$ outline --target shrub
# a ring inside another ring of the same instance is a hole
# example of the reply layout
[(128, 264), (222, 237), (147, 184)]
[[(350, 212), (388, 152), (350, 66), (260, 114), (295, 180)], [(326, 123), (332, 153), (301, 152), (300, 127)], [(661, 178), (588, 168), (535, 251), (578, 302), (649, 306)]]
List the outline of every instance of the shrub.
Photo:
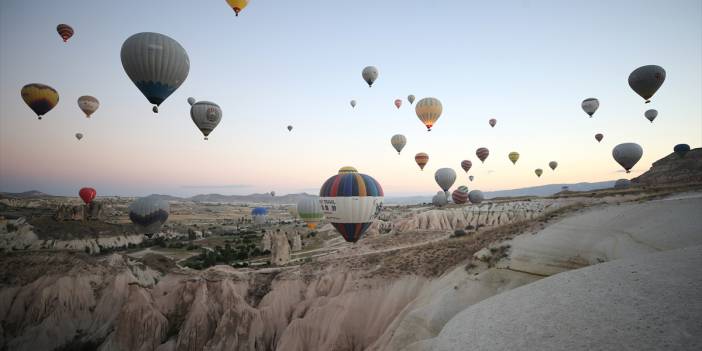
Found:
[(8, 232), (13, 232), (17, 230), (18, 228), (15, 224), (11, 223), (7, 223), (6, 226)]
[(453, 237), (459, 237), (467, 235), (465, 231), (461, 229), (458, 229), (454, 231)]

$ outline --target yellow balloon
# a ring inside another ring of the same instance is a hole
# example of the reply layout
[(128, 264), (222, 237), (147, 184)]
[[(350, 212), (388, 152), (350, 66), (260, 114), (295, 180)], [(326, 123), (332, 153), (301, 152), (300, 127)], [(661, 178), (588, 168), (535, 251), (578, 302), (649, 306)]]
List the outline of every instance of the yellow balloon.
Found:
[(345, 166), (341, 168), (340, 168), (338, 172), (339, 174), (348, 173), (356, 173), (358, 172), (357, 169), (351, 166)]
[(226, 0), (227, 4), (235, 11), (236, 16), (248, 5), (249, 1), (250, 0)]
[(441, 102), (437, 99), (432, 97), (427, 97), (429, 98), (424, 98), (419, 101), (415, 108), (415, 112), (422, 123), (426, 126), (428, 131), (430, 131), (432, 126), (433, 126), (441, 115), (442, 111), (442, 106)]
[(518, 152), (510, 152), (508, 156), (509, 160), (515, 165), (520, 156)]
[(54, 88), (43, 84), (34, 83), (25, 85), (21, 90), (21, 95), (26, 104), (36, 113), (39, 119), (45, 114), (55, 107), (59, 100), (59, 96), (57, 92)]

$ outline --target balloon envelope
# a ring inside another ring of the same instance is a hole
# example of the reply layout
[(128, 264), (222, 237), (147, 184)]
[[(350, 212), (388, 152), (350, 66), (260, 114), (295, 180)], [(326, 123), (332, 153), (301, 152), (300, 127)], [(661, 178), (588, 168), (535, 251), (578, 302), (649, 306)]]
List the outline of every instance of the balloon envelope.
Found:
[(324, 215), (322, 211), (321, 206), (319, 201), (319, 197), (315, 196), (301, 199), (297, 204), (297, 213), (300, 218), (307, 224), (308, 228), (312, 229), (316, 228), (317, 224), (323, 219)]
[(414, 104), (413, 103), (415, 100), (415, 96), (411, 94), (407, 96), (407, 98), (410, 104)]
[(70, 26), (66, 24), (59, 24), (56, 29), (59, 35), (60, 35), (64, 42), (67, 42), (69, 38), (71, 38), (74, 34), (74, 29)]
[(493, 127), (496, 125), (497, 121), (496, 119), (490, 119), (489, 122), (490, 126)]
[(428, 162), (429, 158), (428, 154), (422, 152), (415, 154), (415, 161), (420, 168), (422, 170)]
[(229, 6), (231, 8), (232, 8), (235, 13), (235, 16), (238, 16), (241, 11), (248, 5), (249, 1), (250, 0), (225, 0)]
[(79, 190), (79, 194), (80, 198), (84, 201), (84, 203), (88, 204), (92, 202), (96, 195), (96, 190), (93, 188), (88, 187), (84, 187)]
[(470, 174), (469, 179), (471, 182), (474, 180), (474, 176), (472, 175), (471, 176)]
[(653, 109), (648, 109), (650, 110), (645, 111), (645, 118), (649, 120), (652, 123), (655, 118), (656, 118), (658, 114), (657, 110)]
[(641, 159), (643, 152), (641, 146), (635, 143), (621, 143), (613, 148), (612, 155), (616, 162), (620, 164), (626, 171), (628, 173), (630, 173), (630, 169), (634, 167), (637, 162)]
[(581, 108), (591, 117), (592, 117), (599, 107), (599, 100), (596, 98), (588, 98), (584, 100), (583, 100), (581, 104)]
[(32, 83), (24, 86), (21, 90), (21, 95), (24, 101), (35, 113), (40, 120), (41, 118), (58, 104), (59, 98), (58, 92), (53, 88), (47, 85), (36, 83)]
[(559, 164), (555, 161), (550, 161), (549, 163), (549, 167), (553, 170), (555, 170), (558, 165)]
[(339, 174), (348, 173), (356, 173), (357, 171), (357, 169), (351, 166), (345, 166), (341, 168), (338, 171)]
[(415, 105), (415, 110), (416, 114), (420, 120), (426, 127), (428, 131), (431, 131), (432, 126), (433, 126), (441, 115), (443, 107), (441, 103), (438, 99), (431, 97), (427, 97), (419, 100), (417, 105)]
[(288, 125), (287, 128), (288, 131), (292, 131), (293, 127), (292, 125)]
[(535, 169), (535, 174), (538, 176), (536, 177), (540, 177), (542, 175), (543, 171), (542, 169), (538, 168), (539, 169)]
[(445, 193), (441, 191), (439, 191), (432, 199), (432, 204), (435, 206), (440, 207), (445, 205), (448, 203), (447, 198)]
[(399, 109), (401, 107), (402, 101), (401, 99), (397, 99), (394, 101), (394, 105)]
[(665, 81), (666, 73), (662, 67), (655, 65), (646, 65), (648, 66), (643, 66), (636, 69), (631, 73), (628, 79), (628, 83), (633, 90), (644, 99), (646, 103), (649, 103), (651, 98)]
[(169, 215), (169, 206), (168, 202), (155, 196), (148, 196), (135, 200), (129, 207), (129, 218), (135, 225), (139, 231), (146, 233), (153, 233), (159, 230), (161, 226), (165, 223)]
[(165, 35), (151, 32), (142, 32), (130, 36), (123, 44), (121, 50), (121, 59), (123, 67), (127, 75), (147, 99), (151, 103), (158, 106), (176, 90), (184, 82), (188, 75), (190, 66), (189, 58), (184, 48), (175, 40)]
[(252, 210), (251, 215), (254, 223), (259, 225), (265, 223), (267, 219), (268, 215), (268, 209), (266, 208), (261, 207), (257, 207), (253, 209)]
[(683, 158), (690, 150), (690, 146), (687, 144), (676, 144), (674, 148), (674, 153), (675, 153), (681, 158)]
[(472, 162), (469, 160), (463, 160), (461, 163), (461, 167), (466, 173), (470, 170), (472, 166)]
[(79, 107), (85, 114), (89, 118), (99, 107), (99, 102), (94, 96), (82, 96), (78, 98), (77, 102)]
[(325, 181), (320, 190), (320, 204), (325, 217), (337, 230), (347, 242), (357, 242), (371, 225), (372, 221), (378, 217), (382, 208), (384, 194), (381, 185), (371, 176), (355, 172), (334, 175)]
[(463, 185), (457, 188), (457, 189), (453, 191), (452, 195), (452, 199), (454, 203), (459, 204), (463, 204), (467, 202), (468, 200), (468, 187), (467, 187)]
[(357, 104), (356, 100), (351, 100), (350, 103), (350, 105), (353, 107), (351, 108), (355, 108), (356, 104)]
[(476, 150), (476, 155), (480, 160), (480, 161), (484, 163), (485, 159), (489, 156), (489, 151), (487, 148), (481, 147)]
[(508, 155), (509, 160), (515, 165), (520, 156), (518, 152), (510, 152)]
[(391, 137), (391, 144), (399, 154), (406, 144), (406, 138), (405, 136), (400, 134), (396, 134)]
[(439, 168), (435, 173), (435, 180), (442, 190), (448, 191), (454, 183), (456, 178), (456, 174), (454, 170), (450, 168)]
[(373, 66), (368, 66), (363, 69), (362, 73), (362, 77), (371, 88), (372, 85), (378, 77), (379, 73), (377, 68)]
[(603, 138), (603, 134), (599, 133), (598, 132), (595, 136), (595, 138), (598, 142), (602, 142), (601, 141)]
[(217, 104), (207, 101), (200, 101), (191, 105), (190, 114), (193, 121), (197, 127), (202, 133), (207, 141), (209, 135), (217, 126), (220, 122), (222, 117), (222, 110)]
[(480, 203), (484, 200), (484, 196), (481, 190), (474, 190), (469, 192), (468, 197), (470, 202), (474, 204), (478, 204)]
[(81, 140), (83, 138), (83, 134), (81, 133), (76, 133), (75, 136), (78, 140)]

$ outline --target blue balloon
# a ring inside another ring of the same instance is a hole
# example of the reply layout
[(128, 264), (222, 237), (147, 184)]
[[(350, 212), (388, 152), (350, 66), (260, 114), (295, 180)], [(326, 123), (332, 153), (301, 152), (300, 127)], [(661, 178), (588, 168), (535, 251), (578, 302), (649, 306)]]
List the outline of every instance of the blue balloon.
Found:
[(686, 154), (686, 153), (690, 151), (690, 146), (687, 144), (679, 144), (674, 147), (674, 152), (681, 158), (683, 158)]

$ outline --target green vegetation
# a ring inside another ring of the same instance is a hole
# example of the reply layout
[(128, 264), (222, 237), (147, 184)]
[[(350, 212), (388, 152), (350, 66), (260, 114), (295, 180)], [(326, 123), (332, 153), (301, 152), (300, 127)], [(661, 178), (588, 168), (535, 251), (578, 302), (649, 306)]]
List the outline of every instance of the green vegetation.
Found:
[(203, 269), (220, 264), (229, 264), (235, 267), (247, 267), (249, 263), (242, 262), (252, 257), (261, 255), (264, 253), (254, 243), (238, 244), (234, 247), (228, 243), (223, 246), (217, 246), (213, 249), (203, 248), (201, 254), (190, 258), (184, 261), (183, 265), (198, 270)]

